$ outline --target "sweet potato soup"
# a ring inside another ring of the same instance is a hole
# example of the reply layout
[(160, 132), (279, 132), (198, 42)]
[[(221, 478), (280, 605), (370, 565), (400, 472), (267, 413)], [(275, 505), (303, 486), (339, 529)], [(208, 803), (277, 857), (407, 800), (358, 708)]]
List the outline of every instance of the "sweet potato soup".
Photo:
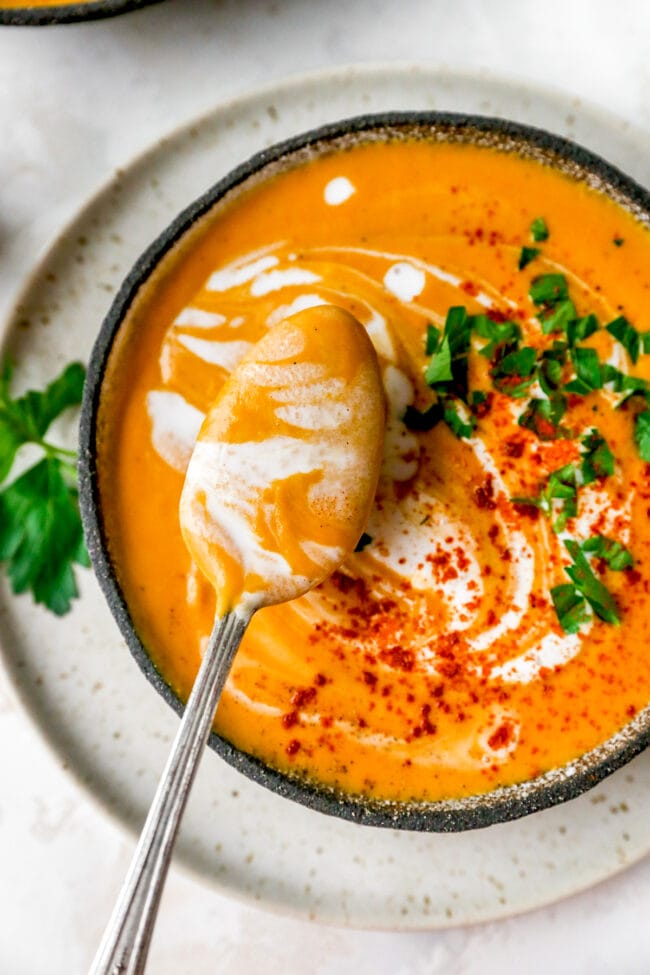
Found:
[[(110, 553), (137, 630), (157, 668), (182, 699), (188, 695), (214, 617), (215, 593), (193, 564), (179, 531), (178, 507), (185, 471), (204, 414), (233, 367), (270, 328), (293, 313), (319, 304), (340, 305), (365, 325), (378, 356), (389, 412), (377, 499), (357, 550), (331, 578), (293, 603), (262, 609), (253, 618), (218, 709), (215, 729), (235, 745), (275, 768), (351, 793), (401, 800), (460, 797), (531, 779), (585, 753), (611, 736), (650, 702), (650, 232), (611, 199), (546, 164), (489, 147), (404, 140), (362, 144), (301, 163), (238, 194), (188, 236), (133, 306), (111, 353), (100, 409), (99, 486)], [(301, 535), (289, 507), (286, 529)]]

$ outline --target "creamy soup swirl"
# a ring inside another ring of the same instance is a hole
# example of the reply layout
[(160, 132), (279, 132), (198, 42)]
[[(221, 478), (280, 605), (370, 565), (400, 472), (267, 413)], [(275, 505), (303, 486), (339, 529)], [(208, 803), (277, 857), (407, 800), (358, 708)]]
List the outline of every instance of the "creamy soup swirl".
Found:
[[(542, 355), (558, 337), (541, 328), (539, 309), (528, 295), (532, 279), (561, 274), (580, 314), (608, 323), (620, 313), (618, 294), (599, 279), (606, 258), (571, 260), (561, 237), (563, 194), (574, 195), (589, 219), (607, 218), (648, 249), (647, 233), (608, 201), (533, 163), (467, 147), (437, 147), (442, 164), (462, 162), (457, 184), (443, 167), (448, 199), (441, 202), (441, 185), (426, 186), (424, 207), (444, 209), (445, 217), (426, 234), (410, 193), (386, 203), (375, 190), (373, 210), (355, 237), (343, 220), (338, 241), (330, 232), (337, 218), (323, 215), (359, 206), (378, 172), (387, 181), (387, 152), (405, 166), (410, 147), (373, 147), (353, 151), (338, 161), (326, 158), (280, 178), (264, 192), (273, 205), (292, 191), (309, 204), (314, 222), (330, 220), (320, 239), (309, 242), (303, 229), (274, 237), (208, 268), (148, 349), (155, 362), (141, 386), (138, 430), (174, 485), (183, 478), (207, 406), (228, 375), (260, 338), (287, 316), (324, 304), (347, 309), (364, 325), (376, 351), (389, 409), (379, 487), (360, 548), (331, 579), (287, 607), (261, 612), (233, 672), (218, 726), (237, 744), (278, 765), (344, 788), (395, 798), (457, 796), (528, 777), (584, 751), (637, 710), (650, 690), (650, 667), (637, 661), (633, 687), (625, 689), (616, 669), (632, 630), (648, 632), (644, 593), (647, 550), (647, 471), (631, 444), (631, 415), (617, 406), (612, 383), (569, 401), (570, 436), (546, 437), (520, 422), (528, 402), (547, 398), (536, 377), (519, 397), (495, 381), (487, 337), (473, 331), (467, 352), (468, 387), (483, 398), (454, 401), (455, 418), (422, 430), (413, 421), (437, 401), (427, 377), (427, 335), (444, 333), (449, 309), (464, 308), (495, 323), (515, 322), (521, 346)], [(551, 593), (568, 580), (573, 558), (566, 542), (606, 537), (634, 554), (634, 569), (604, 575), (621, 622), (611, 626), (592, 612), (576, 627), (563, 628)], [(540, 498), (552, 472), (582, 464), (592, 437), (602, 437), (615, 457), (609, 473), (577, 484), (575, 513), (558, 496), (536, 505), (516, 500)], [(208, 588), (189, 559), (175, 567), (199, 647), (210, 631)], [(549, 183), (563, 192), (546, 212), (559, 244), (538, 248), (533, 267), (517, 270), (524, 230), (547, 197)], [(617, 337), (601, 327), (584, 341), (606, 365), (650, 377), (646, 359), (632, 365)], [(539, 182), (524, 217), (514, 219), (514, 198), (497, 199), (499, 165), (529, 188)], [(183, 689), (183, 665), (169, 648), (159, 664)], [(296, 371), (295, 384), (304, 390), (306, 423), (310, 388), (319, 378)], [(411, 146), (411, 156), (421, 162), (437, 148)], [(253, 221), (253, 201), (245, 201), (240, 221)], [(261, 738), (251, 730), (251, 721), (265, 728)], [(272, 213), (263, 229), (267, 236), (274, 228)], [(238, 222), (235, 204), (226, 229)], [(483, 174), (479, 190), (469, 183)]]

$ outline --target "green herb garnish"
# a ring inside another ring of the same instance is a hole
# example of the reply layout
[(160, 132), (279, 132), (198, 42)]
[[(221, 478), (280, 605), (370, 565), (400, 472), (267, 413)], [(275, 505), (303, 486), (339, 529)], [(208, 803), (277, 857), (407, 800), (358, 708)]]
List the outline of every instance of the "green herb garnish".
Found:
[(89, 561), (84, 542), (78, 506), (75, 453), (50, 443), (44, 438), (52, 422), (65, 410), (80, 403), (85, 373), (83, 365), (72, 363), (42, 392), (30, 391), (20, 398), (12, 398), (10, 391), (11, 367), (6, 363), (0, 376), (0, 484), (10, 475), (20, 448), (26, 444), (36, 445), (43, 455), (41, 459), (0, 490), (0, 561), (5, 562), (14, 593), (31, 591), (34, 599), (58, 615), (66, 613), (78, 593), (73, 568), (74, 563), (88, 567)]
[(606, 326), (606, 330), (616, 339), (622, 344), (628, 353), (633, 363), (637, 362), (640, 350), (641, 342), (639, 333), (624, 316), (620, 316), (611, 322)]
[(641, 459), (650, 463), (650, 410), (645, 410), (636, 416), (634, 428), (634, 437)]
[(592, 618), (586, 599), (573, 584), (567, 583), (553, 587), (550, 593), (559, 622), (565, 632), (572, 634), (579, 632), (581, 626)]
[(541, 315), (540, 318), (543, 333), (548, 334), (560, 332), (568, 332), (570, 327), (577, 321), (577, 312), (572, 299), (566, 298), (552, 305), (547, 313)]
[(564, 544), (572, 560), (572, 564), (564, 568), (566, 573), (572, 581), (576, 589), (587, 601), (597, 616), (606, 622), (614, 624), (620, 623), (620, 615), (614, 598), (604, 584), (597, 579), (579, 543), (572, 539), (565, 539)]
[(571, 358), (577, 376), (565, 386), (566, 391), (575, 394), (586, 395), (603, 387), (603, 376), (600, 361), (595, 349), (577, 346), (571, 349)]
[(467, 438), (471, 436), (476, 425), (476, 421), (474, 417), (470, 415), (465, 418), (461, 415), (457, 407), (453, 403), (451, 398), (445, 401), (443, 412), (443, 418), (454, 434), (459, 438)]
[(427, 355), (432, 355), (437, 350), (440, 340), (440, 330), (436, 327), (428, 323), (427, 327), (427, 331), (425, 347), (425, 351)]
[(545, 486), (537, 497), (514, 497), (510, 499), (514, 504), (534, 506), (550, 517), (556, 509), (554, 502), (560, 501), (558, 516), (553, 524), (553, 530), (558, 533), (564, 530), (569, 519), (577, 516), (577, 496), (578, 492), (575, 467), (571, 463), (551, 473)]
[(425, 380), (429, 386), (438, 390), (441, 385), (444, 392), (453, 393), (464, 400), (467, 396), (467, 358), (473, 322), (463, 306), (455, 306), (448, 310), (443, 334), (435, 336), (433, 329), (428, 330), (427, 339), (427, 348), (432, 347), (431, 358), (425, 372)]
[(542, 440), (566, 439), (572, 436), (569, 431), (559, 425), (566, 411), (566, 398), (561, 394), (553, 394), (547, 399), (534, 398), (529, 401), (526, 408), (517, 421), (519, 425), (533, 431)]
[(514, 398), (519, 398), (525, 395), (528, 389), (534, 380), (537, 357), (537, 353), (534, 348), (526, 346), (506, 354), (495, 364), (490, 373), (495, 388), (504, 393)]
[(540, 248), (522, 246), (518, 262), (518, 269), (521, 270), (525, 269), (540, 253)]
[(567, 341), (570, 346), (574, 346), (576, 342), (584, 340), (599, 330), (600, 326), (597, 318), (594, 314), (589, 314), (581, 318), (576, 319), (568, 323), (567, 328)]
[(521, 338), (521, 330), (518, 324), (510, 321), (496, 322), (482, 313), (471, 318), (473, 332), (480, 337), (489, 341), (479, 351), (480, 355), (491, 360), (498, 349), (504, 346), (509, 347), (518, 343)]
[[(466, 419), (459, 410), (460, 403), (466, 403), (468, 398), (468, 355), (473, 321), (463, 306), (455, 306), (448, 310), (442, 335), (430, 325), (427, 331), (426, 349), (430, 349), (431, 357), (424, 374), (425, 381), (436, 392), (443, 419), (457, 437), (469, 437), (474, 429), (475, 419), (469, 415)], [(437, 414), (426, 411), (433, 424)], [(411, 421), (417, 419), (410, 413)]]
[(592, 483), (596, 480), (604, 478), (613, 474), (615, 469), (615, 459), (605, 440), (595, 428), (583, 436), (581, 443), (583, 449), (582, 454), (581, 473), (583, 486)]
[(583, 552), (592, 554), (598, 558), (603, 559), (611, 570), (620, 571), (633, 566), (634, 560), (630, 552), (620, 542), (599, 534), (590, 537), (581, 544)]
[(539, 216), (532, 221), (530, 229), (531, 235), (535, 242), (542, 242), (548, 239), (549, 233), (547, 225), (544, 219)]
[(529, 295), (534, 304), (539, 305), (553, 306), (561, 302), (565, 301), (569, 298), (567, 281), (564, 275), (556, 273), (549, 273), (535, 278), (531, 284), (529, 291)]

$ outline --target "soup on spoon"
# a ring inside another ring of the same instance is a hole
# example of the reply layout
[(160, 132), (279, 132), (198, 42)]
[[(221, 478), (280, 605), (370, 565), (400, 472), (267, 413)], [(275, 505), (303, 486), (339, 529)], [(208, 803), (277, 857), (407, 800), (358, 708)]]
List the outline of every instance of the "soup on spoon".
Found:
[(117, 971), (130, 975), (142, 973), (175, 836), (232, 660), (254, 611), (296, 598), (317, 585), (352, 553), (365, 527), (377, 486), (385, 425), (385, 401), (376, 354), (365, 330), (351, 314), (335, 306), (316, 306), (284, 320), (272, 328), (233, 371), (203, 422), (189, 463), (180, 503), (180, 522), (184, 540), (197, 565), (217, 592), (216, 619), (177, 735), (122, 890), (90, 974), (105, 975)]

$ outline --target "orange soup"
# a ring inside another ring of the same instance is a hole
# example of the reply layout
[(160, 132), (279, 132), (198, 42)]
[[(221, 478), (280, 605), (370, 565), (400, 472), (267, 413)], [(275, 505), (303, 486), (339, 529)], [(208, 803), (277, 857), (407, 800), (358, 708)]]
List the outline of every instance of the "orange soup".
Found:
[(461, 797), (532, 779), (583, 754), (609, 738), (650, 702), (650, 333), (650, 234), (643, 224), (611, 199), (549, 165), (494, 148), (459, 143), (403, 141), (366, 143), (304, 162), (240, 193), (190, 236), (138, 297), (111, 352), (99, 416), (99, 485), (109, 549), (137, 631), (160, 672), (181, 698), (187, 698), (214, 617), (215, 593), (194, 565), (180, 534), (178, 510), (185, 471), (202, 420), (230, 371), (268, 330), (291, 314), (321, 304), (343, 307), (365, 326), (378, 356), (389, 411), (377, 498), (357, 551), (320, 587), (289, 604), (261, 609), (252, 620), (220, 703), (215, 730), (270, 766), (349, 793), (399, 800)]

